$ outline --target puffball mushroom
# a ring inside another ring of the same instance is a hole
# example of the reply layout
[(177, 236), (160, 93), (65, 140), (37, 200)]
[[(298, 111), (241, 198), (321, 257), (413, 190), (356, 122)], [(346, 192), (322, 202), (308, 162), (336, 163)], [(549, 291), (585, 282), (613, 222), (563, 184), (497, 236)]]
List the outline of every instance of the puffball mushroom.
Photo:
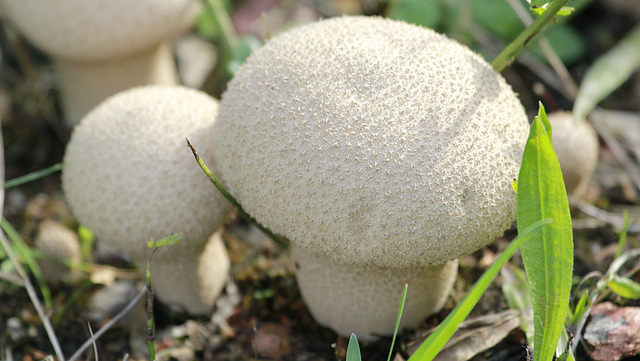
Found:
[(203, 92), (183, 87), (159, 86), (146, 86), (125, 91), (109, 98), (89, 113), (74, 130), (66, 150), (62, 177), (64, 193), (72, 211), (81, 223), (92, 229), (98, 238), (130, 256), (143, 275), (146, 270), (146, 263), (151, 250), (146, 245), (150, 239), (159, 240), (171, 234), (180, 234), (183, 238), (179, 244), (160, 248), (152, 258), (152, 284), (159, 299), (165, 303), (180, 307), (192, 314), (202, 314), (209, 311), (228, 278), (229, 260), (219, 233), (211, 234), (222, 225), (230, 213), (231, 207), (221, 194), (215, 189), (194, 161), (191, 153), (184, 143), (185, 136), (189, 136), (197, 146), (202, 157), (214, 170), (213, 143), (206, 141), (212, 131), (218, 109), (217, 101)]
[[(77, 264), (81, 263), (82, 257), (80, 243), (77, 234), (69, 229), (59, 222), (51, 220), (46, 220), (39, 225), (38, 232), (34, 244), (35, 248), (49, 257), (59, 261), (64, 261)], [(77, 269), (70, 268), (53, 260), (43, 260), (38, 263), (42, 271), (43, 278), (48, 282), (55, 285), (65, 280), (74, 281), (78, 279), (81, 275)]]
[(598, 137), (592, 126), (586, 120), (576, 120), (573, 116), (571, 112), (556, 112), (548, 115), (548, 119), (552, 127), (552, 143), (561, 167), (567, 193), (575, 197), (580, 197), (585, 193), (586, 189), (597, 164), (599, 147)]
[[(409, 283), (407, 306), (400, 327), (414, 327), (441, 308), (456, 275), (455, 259), (485, 246), (503, 233), (515, 219), (516, 196), (511, 183), (517, 175), (529, 127), (523, 107), (507, 83), (479, 56), (458, 43), (428, 29), (396, 21), (372, 17), (340, 17), (307, 25), (282, 33), (253, 54), (235, 75), (223, 97), (212, 138), (222, 181), (247, 212), (272, 231), (292, 241), (301, 291), (315, 319), (344, 336), (356, 330), (359, 338), (369, 339), (392, 333), (404, 283)], [(431, 285), (424, 283), (424, 274), (431, 274)], [(376, 283), (380, 274), (387, 280)], [(334, 303), (320, 307), (327, 299)], [(385, 307), (372, 306), (376, 301)]]
[(91, 0), (2, 0), (4, 12), (14, 25), (37, 47), (49, 54), (54, 60), (60, 76), (61, 96), (67, 124), (73, 127), (90, 110), (109, 96), (132, 87), (149, 84), (177, 84), (177, 77), (173, 58), (168, 43), (172, 38), (191, 26), (200, 8), (200, 2), (196, 0)]

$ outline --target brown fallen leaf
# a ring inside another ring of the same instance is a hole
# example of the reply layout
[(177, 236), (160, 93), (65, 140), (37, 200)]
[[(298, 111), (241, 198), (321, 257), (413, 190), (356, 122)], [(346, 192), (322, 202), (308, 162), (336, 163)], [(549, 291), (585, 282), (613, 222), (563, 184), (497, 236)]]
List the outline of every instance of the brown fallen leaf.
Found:
[(589, 355), (593, 360), (600, 361), (613, 361), (638, 354), (640, 354), (640, 307), (620, 307), (610, 302), (604, 302), (593, 307), (590, 314), (591, 318), (585, 329), (583, 339), (587, 342)]
[[(489, 349), (497, 344), (506, 337), (509, 333), (520, 325), (520, 311), (508, 310), (503, 312), (487, 315), (469, 319), (460, 324), (458, 329), (433, 361), (458, 361), (467, 360), (479, 353)], [(426, 338), (434, 331), (432, 329), (418, 340), (410, 342), (407, 346), (407, 350), (410, 355), (414, 353)]]

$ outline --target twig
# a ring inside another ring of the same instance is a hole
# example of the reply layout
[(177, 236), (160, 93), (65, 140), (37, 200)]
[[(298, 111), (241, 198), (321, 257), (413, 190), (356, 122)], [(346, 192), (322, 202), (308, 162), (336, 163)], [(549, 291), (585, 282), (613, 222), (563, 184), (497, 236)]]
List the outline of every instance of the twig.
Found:
[(92, 339), (88, 340), (70, 357), (69, 361), (74, 361), (79, 359), (79, 358), (86, 349), (92, 346), (93, 342), (99, 338), (114, 324), (123, 317), (130, 311), (135, 307), (142, 297), (146, 294), (147, 290), (146, 285), (130, 303), (113, 318), (97, 331)]
[(541, 15), (501, 52), (494, 60), (491, 65), (496, 72), (501, 72), (506, 67), (512, 63), (516, 56), (533, 37), (538, 34), (543, 27), (552, 19), (563, 6), (567, 4), (569, 0), (556, 0), (549, 4), (548, 9)]
[(6, 253), (16, 269), (17, 273), (24, 280), (24, 286), (35, 309), (42, 322), (49, 339), (59, 361), (66, 361), (51, 323), (44, 310), (39, 300), (36, 292), (20, 262), (18, 260), (16, 256), (11, 249), (9, 242), (5, 236), (4, 232), (0, 232), (0, 242), (4, 248)]
[(194, 156), (197, 162), (203, 171), (215, 186), (222, 194), (234, 207), (242, 217), (257, 227), (271, 238), (275, 243), (284, 248), (288, 247), (288, 242), (283, 238), (276, 235), (269, 229), (260, 224), (257, 220), (247, 213), (237, 201), (226, 189), (206, 165), (200, 156), (188, 137), (186, 137), (186, 141)]

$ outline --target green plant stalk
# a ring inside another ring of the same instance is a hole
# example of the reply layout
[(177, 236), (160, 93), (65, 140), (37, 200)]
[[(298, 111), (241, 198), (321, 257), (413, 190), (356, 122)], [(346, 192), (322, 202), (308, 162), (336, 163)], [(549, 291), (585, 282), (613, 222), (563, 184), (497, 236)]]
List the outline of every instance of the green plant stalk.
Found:
[(210, 180), (226, 199), (229, 201), (242, 217), (257, 227), (271, 238), (276, 243), (283, 248), (287, 247), (288, 243), (285, 239), (276, 235), (270, 230), (259, 223), (257, 220), (247, 213), (237, 201), (226, 189), (209, 169), (201, 158), (188, 137), (187, 136), (186, 141), (200, 167)]
[(442, 349), (457, 329), (459, 325), (469, 314), (480, 298), (484, 293), (500, 270), (523, 244), (538, 234), (542, 226), (548, 224), (551, 220), (541, 220), (536, 222), (521, 232), (496, 259), (494, 263), (486, 270), (464, 298), (435, 330), (423, 343), (409, 359), (409, 361), (431, 361)]
[(496, 72), (500, 72), (505, 68), (511, 64), (517, 55), (534, 36), (538, 34), (547, 23), (561, 10), (563, 6), (567, 4), (570, 0), (556, 0), (551, 3), (546, 11), (541, 15), (515, 39), (492, 61), (491, 66)]
[(37, 263), (34, 258), (32, 249), (26, 245), (18, 233), (4, 216), (0, 222), (0, 226), (8, 237), (13, 243), (24, 260), (30, 271), (34, 276), (38, 285), (47, 309), (52, 309), (52, 299), (50, 289), (42, 277), (42, 273)]
[(207, 12), (220, 31), (222, 44), (225, 49), (225, 53), (230, 54), (238, 43), (238, 37), (231, 20), (228, 14), (220, 0), (203, 0), (204, 5)]
[(62, 170), (63, 166), (63, 163), (56, 163), (56, 164), (38, 171), (30, 173), (20, 177), (9, 180), (4, 183), (4, 189), (12, 188), (44, 177), (48, 175), (56, 172)]
[(149, 360), (155, 360), (154, 330), (153, 305), (154, 292), (151, 286), (150, 259), (150, 257), (147, 263), (146, 276), (147, 298), (147, 315), (146, 336), (146, 340), (149, 356)]

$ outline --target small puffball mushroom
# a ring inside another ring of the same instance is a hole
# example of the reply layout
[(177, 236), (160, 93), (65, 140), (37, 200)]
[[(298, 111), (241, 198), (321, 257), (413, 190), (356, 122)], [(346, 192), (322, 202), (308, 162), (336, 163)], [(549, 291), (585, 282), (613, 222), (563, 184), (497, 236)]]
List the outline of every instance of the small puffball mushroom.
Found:
[(204, 161), (214, 169), (213, 144), (207, 139), (212, 131), (218, 109), (217, 101), (203, 92), (183, 87), (159, 86), (148, 86), (131, 89), (111, 97), (90, 112), (74, 130), (66, 151), (62, 179), (64, 192), (71, 209), (80, 222), (92, 229), (100, 240), (129, 255), (143, 275), (146, 271), (146, 264), (150, 251), (146, 243), (151, 239), (158, 240), (171, 234), (180, 234), (183, 238), (180, 244), (162, 247), (154, 254), (152, 264), (152, 283), (157, 296), (162, 302), (180, 307), (192, 314), (202, 314), (209, 311), (228, 278), (229, 260), (219, 234), (210, 235), (223, 224), (232, 209), (199, 168), (185, 142), (185, 136), (189, 136), (197, 147)]
[(407, 305), (401, 327), (415, 327), (429, 315), (440, 310), (456, 276), (456, 259), (482, 247), (501, 235), (515, 220), (516, 196), (511, 183), (517, 176), (529, 127), (524, 109), (508, 84), (479, 56), (458, 43), (428, 29), (386, 19), (371, 17), (340, 17), (302, 26), (277, 36), (253, 54), (235, 75), (224, 95), (212, 138), (222, 181), (247, 212), (259, 222), (292, 242), (301, 291), (315, 319), (345, 336), (356, 330), (359, 338), (368, 339), (391, 334), (404, 284), (409, 283)]
[(557, 112), (547, 115), (552, 127), (552, 143), (561, 167), (567, 193), (575, 197), (581, 197), (585, 192), (589, 182), (597, 164), (599, 148), (599, 143), (597, 135), (594, 129), (588, 122), (583, 120), (579, 121), (574, 118), (571, 112)]
[(82, 257), (80, 245), (77, 234), (58, 222), (51, 220), (45, 220), (39, 226), (38, 233), (35, 239), (34, 244), (35, 248), (40, 251), (45, 255), (56, 260), (42, 260), (37, 263), (41, 269), (43, 278), (48, 282), (55, 285), (66, 280), (73, 281), (79, 277), (80, 275), (78, 270), (70, 268), (58, 262), (68, 262), (77, 264), (81, 262)]
[(200, 8), (200, 2), (195, 0), (40, 0), (1, 0), (6, 17), (34, 44), (54, 58), (60, 77), (61, 94), (67, 125), (74, 126), (90, 110), (109, 96), (132, 87), (149, 84), (177, 84), (177, 76), (168, 41), (191, 26)]

